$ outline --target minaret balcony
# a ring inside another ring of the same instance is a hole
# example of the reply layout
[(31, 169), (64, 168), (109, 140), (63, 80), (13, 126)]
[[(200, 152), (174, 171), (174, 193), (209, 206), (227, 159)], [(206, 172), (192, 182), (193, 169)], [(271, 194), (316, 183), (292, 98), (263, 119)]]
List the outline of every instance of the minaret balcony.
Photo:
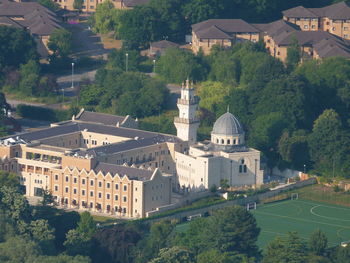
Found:
[(199, 121), (199, 118), (195, 118), (189, 119), (185, 118), (175, 117), (174, 121), (176, 122), (174, 123), (182, 123), (186, 124), (199, 123), (200, 119)]
[(188, 105), (193, 105), (198, 104), (199, 100), (198, 97), (194, 97), (194, 98), (190, 100), (184, 99), (179, 98), (177, 101), (177, 104)]

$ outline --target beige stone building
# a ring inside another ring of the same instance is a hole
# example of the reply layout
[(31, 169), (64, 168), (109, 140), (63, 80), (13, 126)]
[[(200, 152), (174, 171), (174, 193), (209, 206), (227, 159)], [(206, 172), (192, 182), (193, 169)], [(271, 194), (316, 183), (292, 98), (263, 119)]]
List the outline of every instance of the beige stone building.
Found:
[[(111, 1), (116, 9), (130, 9), (136, 6), (146, 4), (150, 1), (148, 0), (108, 0)], [(107, 0), (83, 0), (83, 4), (82, 11), (85, 12), (91, 13), (95, 12), (98, 5), (99, 4)], [(52, 0), (56, 3), (63, 9), (74, 11), (74, 0)]]
[(144, 217), (148, 212), (170, 204), (175, 170), (174, 160), (175, 150), (182, 151), (186, 144), (174, 136), (148, 132), (129, 128), (125, 121), (122, 128), (119, 123), (114, 124), (116, 120), (129, 120), (129, 125), (134, 126), (135, 122), (129, 117), (122, 117), (82, 111), (79, 115), (74, 117), (72, 121), (53, 124), (48, 128), (3, 138), (0, 145), (1, 169), (19, 174), (27, 196), (40, 196), (44, 188), (50, 190), (59, 206), (81, 210), (85, 210), (129, 217)]
[(41, 57), (47, 57), (49, 53), (47, 46), (49, 39), (50, 35), (55, 29), (62, 28), (60, 21), (56, 14), (43, 6), (36, 2), (15, 2), (7, 0), (0, 0), (0, 25), (9, 26), (26, 30), (33, 36), (37, 44), (37, 50)]
[(255, 42), (259, 41), (260, 37), (259, 35), (260, 31), (256, 28), (248, 23), (240, 19), (211, 19), (192, 25), (192, 48), (193, 52), (198, 53), (201, 49), (205, 54), (209, 54), (211, 49), (214, 45), (218, 45), (222, 47), (232, 47), (234, 44), (246, 41), (250, 41)]
[(299, 26), (301, 30), (306, 31), (325, 31), (338, 36), (345, 39), (350, 39), (350, 7), (344, 2), (340, 2), (335, 4), (321, 8), (307, 8), (300, 6), (283, 11), (283, 19), (287, 21), (295, 24)]

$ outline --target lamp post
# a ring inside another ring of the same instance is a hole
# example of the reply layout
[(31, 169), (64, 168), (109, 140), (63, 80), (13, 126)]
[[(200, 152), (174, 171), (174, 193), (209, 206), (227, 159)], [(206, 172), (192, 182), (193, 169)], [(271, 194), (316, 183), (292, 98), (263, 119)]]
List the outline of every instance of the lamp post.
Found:
[(154, 58), (153, 63), (153, 73), (157, 72), (156, 71), (156, 61)]
[(125, 63), (126, 73), (128, 70), (128, 53), (124, 54), (126, 55), (126, 65)]
[(72, 67), (72, 71), (71, 84), (71, 88), (74, 89), (74, 62), (71, 63)]
[(306, 164), (303, 165), (304, 169), (304, 174), (306, 174)]

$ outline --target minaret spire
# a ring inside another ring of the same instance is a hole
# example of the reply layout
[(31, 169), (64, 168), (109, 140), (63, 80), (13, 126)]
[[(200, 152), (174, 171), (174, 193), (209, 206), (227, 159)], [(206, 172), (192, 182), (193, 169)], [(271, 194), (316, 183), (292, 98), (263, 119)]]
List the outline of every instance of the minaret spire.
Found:
[(196, 112), (198, 105), (198, 97), (196, 97), (194, 93), (193, 82), (191, 84), (189, 79), (187, 78), (186, 82), (182, 84), (181, 94), (181, 98), (179, 98), (177, 102), (177, 106), (179, 110), (179, 117), (175, 117), (174, 124), (177, 130), (177, 136), (184, 141), (188, 141), (190, 145), (196, 143), (197, 139), (197, 130), (199, 126), (199, 121), (196, 116)]

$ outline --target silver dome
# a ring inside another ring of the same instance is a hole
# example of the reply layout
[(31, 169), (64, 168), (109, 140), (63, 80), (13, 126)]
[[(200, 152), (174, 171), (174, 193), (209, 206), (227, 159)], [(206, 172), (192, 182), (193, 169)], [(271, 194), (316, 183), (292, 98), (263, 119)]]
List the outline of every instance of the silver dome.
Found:
[(219, 117), (215, 123), (213, 127), (212, 134), (223, 135), (228, 135), (228, 136), (232, 135), (243, 134), (244, 132), (242, 126), (238, 120), (235, 116), (228, 112), (226, 112), (226, 113)]

